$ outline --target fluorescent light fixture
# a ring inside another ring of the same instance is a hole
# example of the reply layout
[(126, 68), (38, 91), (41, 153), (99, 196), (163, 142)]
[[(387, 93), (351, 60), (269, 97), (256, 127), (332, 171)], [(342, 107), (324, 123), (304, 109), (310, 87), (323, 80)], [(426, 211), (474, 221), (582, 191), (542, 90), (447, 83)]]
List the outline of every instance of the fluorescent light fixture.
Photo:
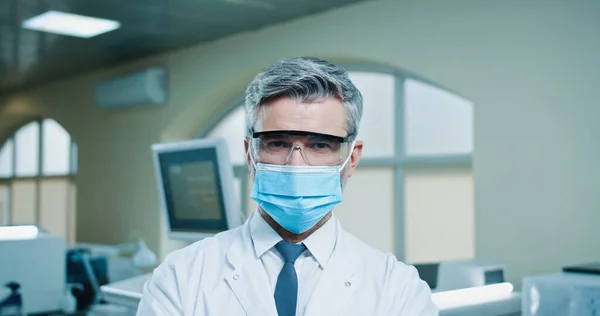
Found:
[(21, 226), (0, 226), (0, 240), (5, 240), (26, 239), (31, 239), (35, 238), (38, 234), (38, 227), (31, 225), (25, 225)]
[(91, 17), (55, 11), (49, 11), (40, 15), (33, 17), (22, 22), (22, 27), (26, 29), (84, 38), (89, 38), (120, 28), (120, 23), (115, 21)]
[(485, 303), (503, 299), (510, 297), (513, 290), (513, 285), (508, 282), (501, 283), (447, 291), (432, 293), (432, 298), (440, 310), (441, 309), (447, 309)]

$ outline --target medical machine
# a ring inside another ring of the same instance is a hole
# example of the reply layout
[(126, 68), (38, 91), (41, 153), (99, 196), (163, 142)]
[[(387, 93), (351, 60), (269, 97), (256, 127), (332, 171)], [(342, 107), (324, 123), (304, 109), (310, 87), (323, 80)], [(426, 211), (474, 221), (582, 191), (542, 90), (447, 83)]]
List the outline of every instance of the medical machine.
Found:
[(47, 233), (32, 225), (25, 225), (21, 226), (0, 226), (0, 286), (8, 286), (10, 291), (0, 293), (0, 315), (12, 314), (16, 310), (24, 314), (56, 312), (61, 310), (61, 301), (66, 290), (65, 253), (67, 248), (64, 238)]
[(506, 268), (504, 264), (494, 261), (472, 259), (474, 260), (460, 260), (421, 264), (413, 264), (419, 273), (420, 277), (429, 285), (433, 292), (439, 292), (501, 283), (505, 282)]
[[(169, 238), (189, 241), (193, 241), (212, 236), (220, 232), (240, 226), (244, 217), (240, 209), (236, 192), (232, 165), (230, 161), (226, 140), (218, 138), (211, 138), (177, 142), (156, 144), (151, 147), (153, 156), (162, 208), (168, 225), (168, 234)], [(112, 283), (101, 287), (104, 299), (114, 304), (131, 308), (136, 308), (141, 298), (144, 284), (151, 275), (146, 274)]]
[(600, 315), (600, 274), (592, 273), (585, 273), (581, 270), (577, 272), (564, 272), (523, 277), (522, 286), (522, 306), (523, 316), (552, 316), (556, 315), (567, 316), (577, 316)]
[(444, 261), (431, 263), (413, 264), (418, 271), (420, 276), (430, 287), (432, 291), (432, 297), (440, 310), (440, 316), (472, 316), (486, 315), (493, 316), (520, 315), (521, 301), (519, 293), (513, 292), (513, 285), (506, 281), (506, 265), (496, 261), (474, 259), (470, 260)]
[(236, 193), (233, 172), (226, 141), (220, 138), (209, 138), (167, 143), (155, 144), (151, 147), (162, 206), (168, 226), (168, 236), (172, 239), (188, 240), (195, 241), (241, 225), (243, 218)]

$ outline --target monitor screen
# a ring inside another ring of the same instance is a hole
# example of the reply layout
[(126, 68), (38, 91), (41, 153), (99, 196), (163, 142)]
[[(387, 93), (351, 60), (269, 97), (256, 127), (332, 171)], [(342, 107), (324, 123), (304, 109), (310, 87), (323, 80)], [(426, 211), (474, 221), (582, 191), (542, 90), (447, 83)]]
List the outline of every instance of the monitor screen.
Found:
[(228, 158), (226, 144), (218, 139), (198, 140), (154, 145), (153, 149), (158, 180), (170, 237), (177, 239), (200, 239), (231, 228), (240, 224), (240, 212), (237, 208), (237, 201), (234, 191), (232, 166)]

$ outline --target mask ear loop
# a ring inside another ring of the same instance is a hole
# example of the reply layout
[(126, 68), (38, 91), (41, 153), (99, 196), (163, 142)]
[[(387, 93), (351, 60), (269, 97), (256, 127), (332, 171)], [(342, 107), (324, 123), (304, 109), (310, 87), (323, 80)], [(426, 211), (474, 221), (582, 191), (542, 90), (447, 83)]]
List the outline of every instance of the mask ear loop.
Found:
[(344, 169), (347, 163), (349, 162), (352, 155), (355, 144), (355, 142), (354, 140), (351, 144), (350, 148), (349, 153), (346, 159), (340, 167), (340, 172)]
[(255, 171), (257, 168), (257, 164), (254, 159), (253, 156), (252, 152), (253, 142), (251, 139), (249, 142), (248, 151), (246, 153), (249, 157), (251, 161), (252, 165), (254, 168)]

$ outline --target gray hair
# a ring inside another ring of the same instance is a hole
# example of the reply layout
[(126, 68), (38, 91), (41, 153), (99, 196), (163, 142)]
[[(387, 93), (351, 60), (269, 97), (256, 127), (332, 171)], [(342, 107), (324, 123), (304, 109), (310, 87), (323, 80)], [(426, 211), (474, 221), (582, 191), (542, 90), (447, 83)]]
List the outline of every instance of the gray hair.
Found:
[(259, 118), (259, 107), (268, 101), (283, 97), (295, 99), (303, 103), (309, 103), (330, 98), (337, 98), (344, 104), (347, 124), (347, 133), (355, 137), (358, 133), (359, 125), (363, 110), (363, 99), (360, 92), (349, 78), (347, 73), (344, 69), (325, 60), (312, 57), (297, 57), (283, 60), (270, 66), (256, 76), (246, 90), (245, 104), (246, 110), (246, 123), (248, 127), (248, 136), (250, 136), (250, 130), (254, 128)]

